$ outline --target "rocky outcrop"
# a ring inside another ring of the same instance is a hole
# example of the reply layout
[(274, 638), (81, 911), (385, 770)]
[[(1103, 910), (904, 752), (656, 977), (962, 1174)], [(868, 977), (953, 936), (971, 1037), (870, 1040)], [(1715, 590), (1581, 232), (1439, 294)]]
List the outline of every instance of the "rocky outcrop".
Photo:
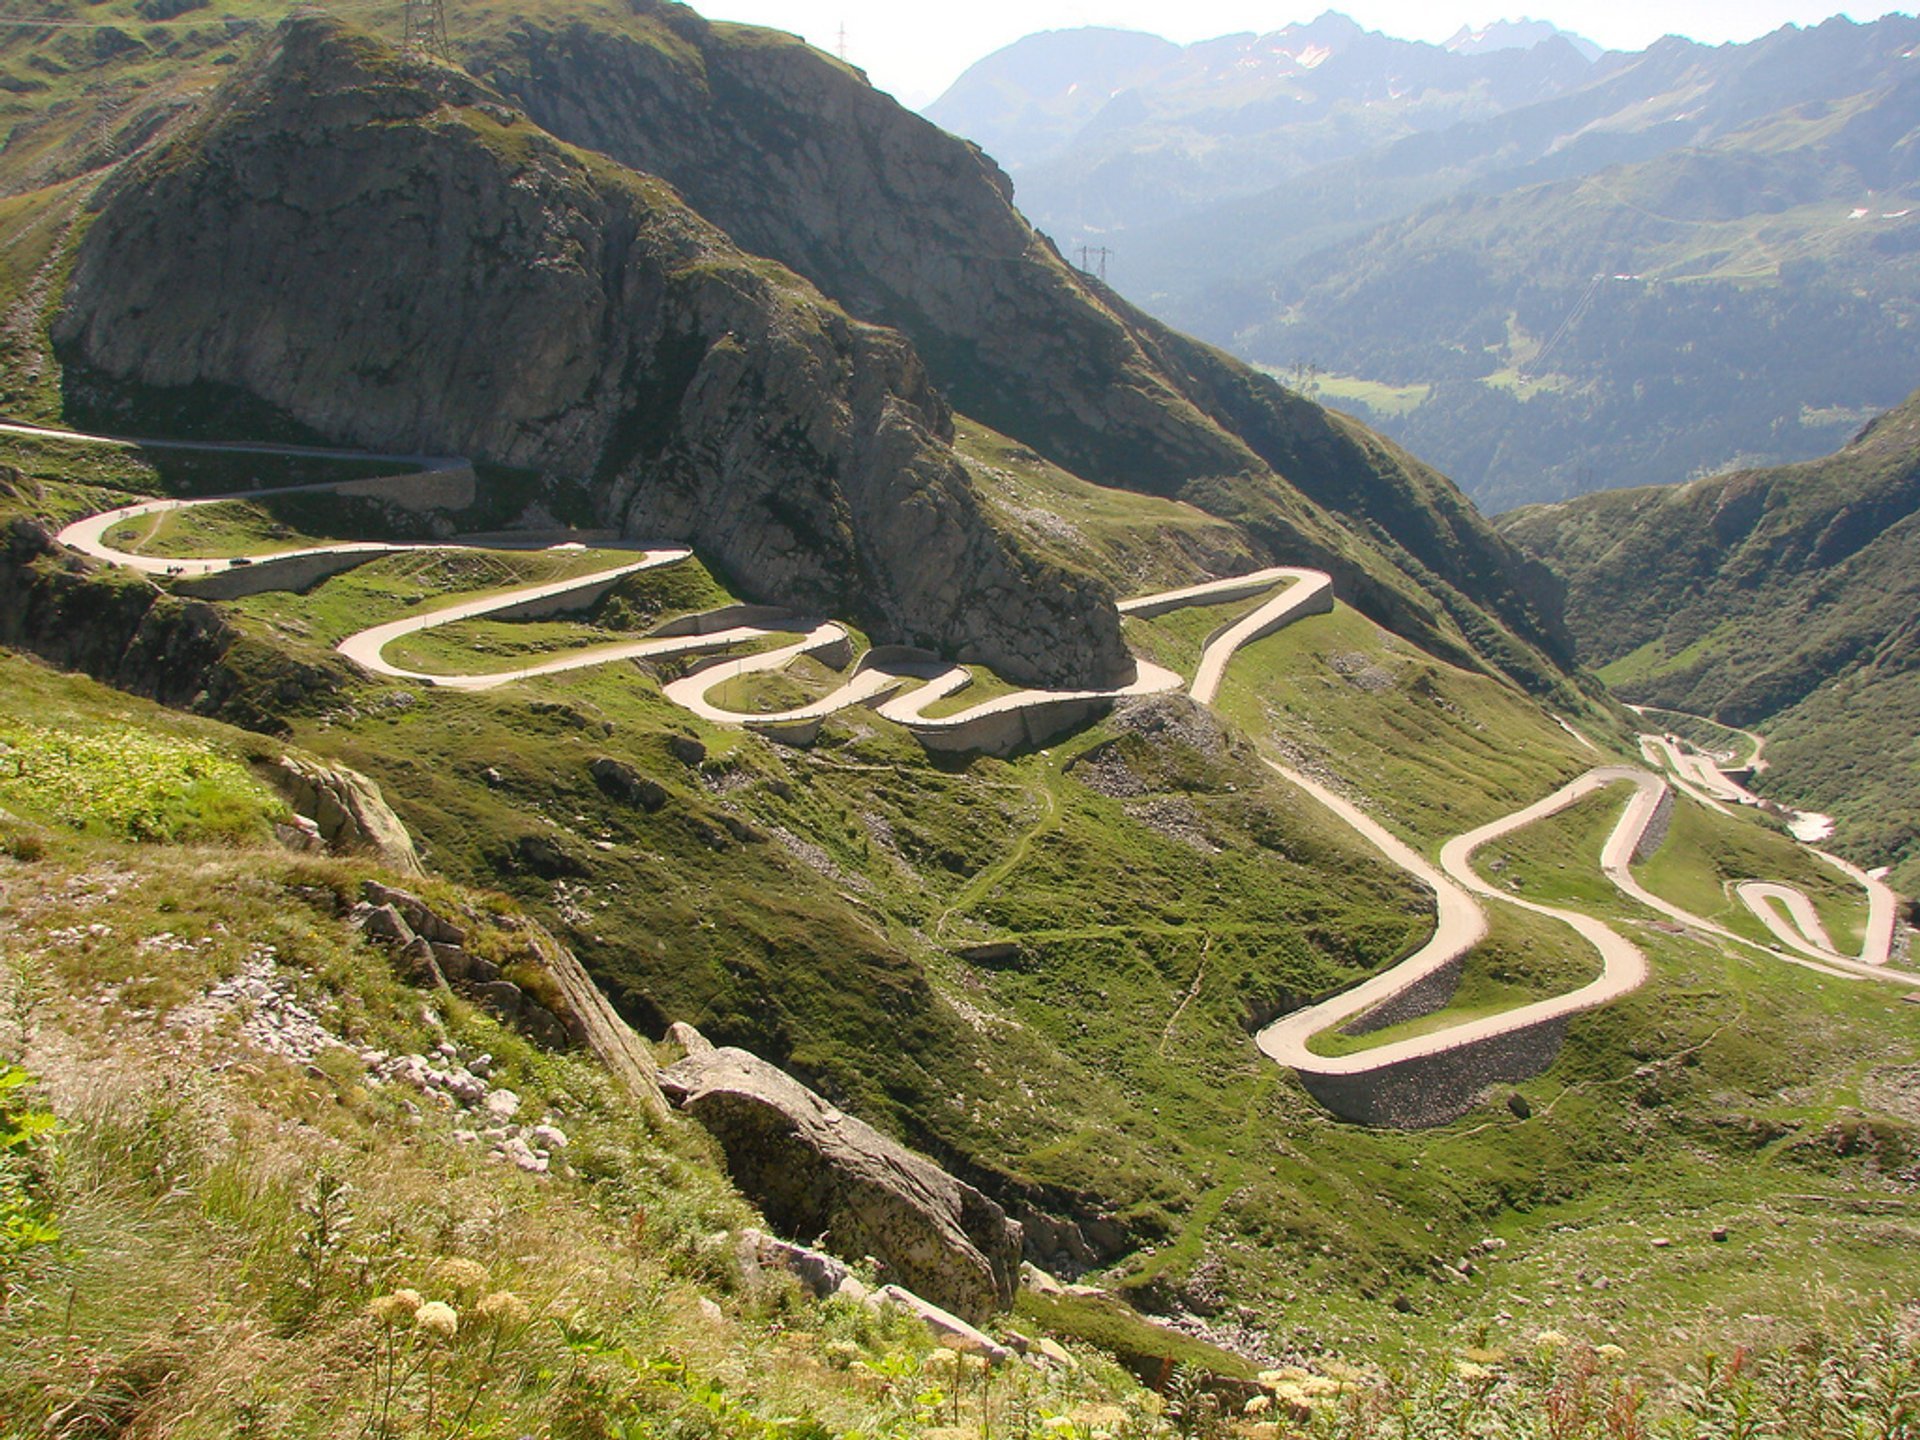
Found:
[(409, 891), (368, 879), (361, 888), (362, 900), (348, 912), (348, 919), (364, 936), (387, 951), (396, 969), (412, 984), (427, 987), (448, 987), (466, 994), (549, 1049), (579, 1043), (591, 1050), (649, 1119), (664, 1123), (670, 1116), (658, 1083), (658, 1068), (647, 1045), (621, 1018), (570, 950), (535, 923), (509, 916), (491, 916), (492, 923), (514, 935), (520, 954), (517, 963), (536, 969), (538, 997), (507, 977), (501, 966), (470, 949), (467, 927)]
[(659, 1070), (649, 1046), (626, 1022), (572, 951), (538, 926), (527, 925), (523, 931), (540, 959), (570, 1022), (578, 1028), (579, 1037), (595, 1054), (649, 1119), (663, 1124), (670, 1116), (659, 1082)]
[(170, 596), (144, 577), (97, 563), (66, 549), (37, 521), (18, 519), (0, 533), (0, 645), (30, 652), (61, 668), (80, 671), (116, 688), (252, 729), (270, 731), (284, 730), (287, 716), (314, 708), (335, 696), (349, 676), (345, 662), (297, 658), (248, 636), (215, 606)]
[(657, 781), (645, 776), (626, 763), (609, 757), (600, 757), (590, 763), (589, 772), (595, 783), (608, 797), (651, 813), (658, 811), (667, 802), (668, 793)]
[(411, 68), (382, 43), (312, 17), (288, 22), (272, 45), (162, 146), (110, 184), (78, 257), (56, 336), (76, 400), (219, 392), (249, 395), (311, 432), (385, 451), (450, 453), (593, 480), (602, 518), (631, 534), (685, 539), (762, 600), (854, 618), (882, 638), (920, 644), (1037, 682), (1095, 687), (1125, 679), (1132, 667), (1106, 587), (1031, 554), (993, 524), (950, 446), (952, 415), (902, 335), (854, 320), (784, 268), (743, 253), (661, 182), (557, 143), (483, 86), (444, 68)]
[(993, 1200), (860, 1121), (844, 1114), (782, 1071), (741, 1049), (690, 1050), (688, 1056), (660, 1074), (664, 1093), (718, 1138), (735, 1181), (777, 1229), (790, 1236), (814, 1239), (849, 1260), (872, 1255), (884, 1277), (975, 1324), (1012, 1303), (1021, 1258), (1021, 1230)]
[(846, 1262), (821, 1250), (781, 1239), (758, 1230), (750, 1229), (740, 1233), (739, 1256), (743, 1270), (748, 1272), (772, 1270), (791, 1275), (820, 1299), (839, 1297), (860, 1301), (868, 1298), (866, 1287), (853, 1273)]
[(898, 1308), (921, 1322), (941, 1346), (966, 1354), (974, 1355), (995, 1364), (1007, 1363), (1014, 1358), (1014, 1351), (1000, 1344), (973, 1325), (900, 1286), (890, 1284), (881, 1288), (868, 1302), (875, 1308)]
[(322, 764), (318, 760), (287, 755), (270, 766), (270, 776), (298, 813), (313, 821), (327, 845), (338, 851), (371, 855), (389, 867), (408, 873), (421, 873), (422, 866), (411, 837), (373, 781), (344, 766)]

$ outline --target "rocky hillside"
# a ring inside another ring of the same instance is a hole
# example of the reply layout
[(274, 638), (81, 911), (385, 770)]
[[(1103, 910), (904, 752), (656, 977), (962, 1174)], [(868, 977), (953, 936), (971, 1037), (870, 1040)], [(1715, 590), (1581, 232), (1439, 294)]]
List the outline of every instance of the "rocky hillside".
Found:
[(552, 6), (466, 48), (467, 63), (553, 133), (672, 182), (698, 210), (750, 250), (782, 260), (859, 318), (896, 327), (909, 337), (954, 405), (1085, 479), (1176, 497), (1243, 526), (1273, 560), (1308, 557), (1334, 571), (1357, 604), (1444, 654), (1492, 660), (1536, 686), (1553, 674), (1561, 650), (1550, 588), (1485, 526), (1443, 477), (1220, 354), (1173, 333), (1072, 268), (1011, 204), (1011, 185), (992, 162), (871, 90), (843, 66), (793, 41), (704, 22), (682, 7), (643, 0), (621, 24)]
[(1505, 532), (1568, 579), (1568, 617), (1586, 659), (1628, 699), (1710, 715), (1767, 732), (1772, 766), (1755, 783), (1767, 794), (1842, 818), (1841, 838), (1870, 863), (1899, 862), (1896, 881), (1911, 889), (1920, 872), (1920, 819), (1911, 803), (1920, 775), (1920, 394), (1868, 427), (1850, 446), (1824, 461), (1699, 480), (1673, 487), (1605, 492), (1558, 505), (1530, 507), (1503, 517)]
[(952, 417), (911, 350), (897, 335), (852, 321), (794, 276), (741, 253), (661, 184), (573, 151), (534, 130), (485, 89), (453, 72), (403, 73), (389, 49), (317, 21), (296, 23), (177, 136), (111, 185), (79, 254), (55, 342), (108, 398), (129, 380), (158, 392), (237, 391), (274, 408), (313, 433), (379, 450), (457, 453), (518, 467), (594, 477), (600, 518), (632, 534), (682, 536), (769, 599), (861, 618), (883, 636), (970, 655), (1032, 679), (1109, 684), (1129, 669), (1105, 588), (1030, 556), (989, 524), (950, 446)]
[[(643, 2), (615, 16), (556, 2), (528, 15), (477, 14), (461, 29), (460, 58), (481, 83), (445, 74), (404, 102), (398, 71), (363, 54), (349, 78), (308, 39), (271, 64), (289, 76), (315, 65), (316, 98), (239, 102), (264, 72), (238, 74), (209, 101), (204, 88), (264, 42), (261, 31), (184, 27), (163, 53), (144, 47), (69, 58), (62, 87), (35, 82), (58, 38), (18, 35), (0, 42), (21, 144), (0, 182), (19, 196), (6, 234), (10, 403), (46, 415), (257, 432), (274, 424), (339, 440), (463, 450), (588, 481), (603, 520), (693, 538), (757, 595), (844, 610), (887, 638), (916, 638), (1049, 681), (1109, 680), (1126, 666), (1101, 594), (981, 529), (948, 454), (946, 402), (1084, 479), (1184, 499), (1238, 528), (1257, 555), (1329, 567), (1356, 604), (1431, 649), (1545, 689), (1562, 682), (1565, 650), (1550, 583), (1480, 521), (1450, 484), (1370, 434), (1160, 326), (1076, 274), (1010, 205), (1007, 181), (991, 164), (788, 36), (705, 22), (684, 7)], [(339, 227), (301, 235), (302, 283), (259, 294), (264, 252), (243, 237), (289, 230), (238, 155), (275, 156), (273, 138), (323, 128), (389, 175), (408, 145), (436, 190), (401, 231), (403, 265), (367, 255), (372, 197), (337, 166), (301, 175)], [(938, 562), (903, 569), (881, 532), (916, 533), (938, 515)], [(66, 297), (68, 257), (94, 186), (133, 165), (140, 178), (109, 186)], [(444, 279), (443, 240), (488, 278), (481, 294)], [(58, 358), (36, 342), (57, 313)], [(962, 594), (1010, 596), (964, 612)]]

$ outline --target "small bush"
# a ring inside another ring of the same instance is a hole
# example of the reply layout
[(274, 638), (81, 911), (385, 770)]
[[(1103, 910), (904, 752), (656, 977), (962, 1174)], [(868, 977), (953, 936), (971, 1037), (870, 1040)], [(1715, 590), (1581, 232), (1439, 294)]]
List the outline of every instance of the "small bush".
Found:
[(60, 1231), (53, 1221), (49, 1176), (52, 1142), (59, 1128), (54, 1115), (35, 1106), (26, 1098), (31, 1078), (17, 1066), (0, 1065), (0, 1313), (4, 1313), (16, 1277), (36, 1255), (43, 1254), (60, 1240)]

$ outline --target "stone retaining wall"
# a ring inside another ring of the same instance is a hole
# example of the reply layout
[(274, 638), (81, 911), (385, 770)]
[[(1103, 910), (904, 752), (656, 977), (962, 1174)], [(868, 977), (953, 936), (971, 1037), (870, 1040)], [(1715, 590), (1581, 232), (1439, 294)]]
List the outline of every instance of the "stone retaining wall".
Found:
[(1676, 795), (1675, 789), (1670, 785), (1664, 788), (1655, 810), (1635, 847), (1631, 863), (1638, 864), (1650, 859), (1659, 849), (1669, 833)]
[(1567, 1017), (1561, 1016), (1532, 1027), (1359, 1074), (1333, 1075), (1299, 1072), (1302, 1083), (1315, 1100), (1342, 1119), (1371, 1126), (1413, 1130), (1445, 1126), (1471, 1110), (1487, 1087), (1529, 1079), (1549, 1069), (1564, 1042)]
[(1151, 619), (1178, 609), (1201, 605), (1218, 605), (1255, 597), (1275, 588), (1277, 582), (1269, 577), (1250, 577), (1245, 585), (1224, 587), (1202, 599), (1188, 598), (1177, 592), (1156, 600), (1129, 603), (1124, 612), (1129, 618)]
[(471, 465), (458, 465), (446, 468), (346, 482), (335, 487), (335, 493), (347, 497), (385, 500), (407, 510), (419, 512), (467, 510), (476, 499), (477, 479)]
[(1451, 1001), (1463, 972), (1465, 957), (1461, 955), (1409, 987), (1356, 1017), (1338, 1033), (1350, 1036), (1364, 1036), (1393, 1026), (1422, 1018), (1443, 1008)]
[(231, 600), (272, 591), (303, 591), (325, 579), (395, 552), (382, 550), (310, 552), (283, 557), (263, 557), (247, 564), (200, 576), (175, 579), (171, 588), (178, 593), (202, 599)]
[(533, 620), (585, 611), (629, 576), (618, 575), (595, 584), (579, 587), (489, 612), (484, 618), (492, 621)]
[(653, 637), (665, 638), (709, 635), (732, 628), (749, 625), (770, 628), (793, 620), (793, 612), (782, 607), (741, 603), (681, 617), (661, 624), (649, 633)]
[(1114, 704), (1113, 697), (1081, 697), (1010, 708), (952, 722), (912, 722), (906, 727), (927, 750), (937, 753), (973, 753), (1004, 756), (1021, 749), (1036, 747), (1105, 713)]

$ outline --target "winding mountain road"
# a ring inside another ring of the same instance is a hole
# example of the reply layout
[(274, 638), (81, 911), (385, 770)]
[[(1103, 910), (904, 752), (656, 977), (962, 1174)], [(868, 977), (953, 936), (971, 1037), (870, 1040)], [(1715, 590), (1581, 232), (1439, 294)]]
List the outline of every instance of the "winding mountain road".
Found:
[[(819, 720), (854, 706), (872, 704), (881, 715), (927, 737), (964, 732), (987, 721), (1181, 689), (1179, 674), (1139, 659), (1134, 681), (1106, 690), (1021, 690), (937, 718), (924, 711), (973, 683), (971, 671), (918, 656), (889, 661), (865, 657), (845, 685), (806, 705), (770, 712), (738, 712), (718, 706), (709, 697), (719, 686), (744, 674), (776, 672), (800, 657), (846, 644), (851, 637), (838, 623), (822, 622), (802, 625), (801, 639), (790, 645), (710, 665), (665, 686), (666, 697), (711, 723), (763, 728)], [(403, 637), (463, 621), (585, 601), (628, 575), (686, 559), (692, 552), (681, 546), (645, 550), (637, 561), (557, 583), (523, 587), (370, 627), (339, 642), (337, 651), (374, 674), (461, 691), (485, 691), (513, 682), (628, 660), (714, 654), (794, 631), (792, 625), (745, 623), (692, 635), (661, 635), (581, 649), (521, 667), (482, 673), (427, 673), (387, 661), (385, 652)], [(254, 556), (154, 557), (120, 549), (106, 540), (113, 530), (140, 518), (287, 493), (349, 493), (406, 479), (398, 475), (188, 498), (161, 498), (129, 504), (75, 521), (60, 532), (61, 542), (91, 557), (154, 576), (195, 578), (322, 556), (363, 562), (398, 553), (503, 548), (498, 541), (426, 543), (340, 542)], [(1275, 566), (1263, 571), (1123, 602), (1122, 613), (1152, 616), (1180, 607), (1254, 598), (1284, 584), (1282, 592), (1214, 633), (1205, 645), (1193, 686), (1196, 699), (1210, 700), (1234, 651), (1304, 615), (1330, 610), (1333, 602), (1330, 577), (1317, 571)], [(257, 446), (202, 446), (181, 442), (150, 442), (180, 448), (405, 464), (416, 474), (468, 470), (465, 460)], [(0, 432), (130, 449), (148, 442), (0, 423)]]
[[(1775, 936), (1794, 949), (1823, 960), (1846, 961), (1824, 929), (1804, 893), (1784, 885), (1755, 881), (1736, 886), (1736, 894)], [(1671, 735), (1641, 735), (1642, 753), (1655, 765), (1665, 761), (1679, 785), (1711, 808), (1729, 814), (1723, 802), (1768, 809), (1768, 802), (1724, 772), (1712, 757), (1700, 752), (1687, 754)], [(1885, 966), (1891, 957), (1899, 898), (1883, 880), (1807, 840), (1801, 841), (1813, 855), (1865, 890), (1870, 913), (1858, 962), (1870, 966)], [(1752, 768), (1764, 768), (1764, 737), (1740, 730), (1754, 745)], [(1768, 903), (1776, 900), (1788, 907), (1784, 918)]]
[[(1685, 927), (1839, 978), (1897, 979), (1883, 970), (1891, 945), (1896, 899), (1887, 887), (1836, 857), (1815, 852), (1868, 889), (1871, 919), (1861, 959), (1840, 956), (1804, 893), (1775, 881), (1745, 881), (1736, 892), (1787, 949), (1770, 950), (1661, 899), (1635, 881), (1630, 865), (1668, 795), (1668, 780), (1644, 768), (1600, 765), (1543, 799), (1444, 843), (1437, 867), (1352, 802), (1304, 775), (1270, 760), (1266, 764), (1358, 833), (1373, 848), (1436, 895), (1435, 931), (1410, 957), (1346, 991), (1282, 1017), (1257, 1036), (1261, 1051), (1308, 1077), (1363, 1076), (1515, 1036), (1609, 1003), (1643, 985), (1650, 970), (1641, 950), (1594, 916), (1517, 897), (1486, 882), (1471, 867), (1476, 850), (1616, 784), (1635, 788), (1598, 857), (1603, 873), (1628, 898)], [(456, 690), (486, 690), (529, 678), (633, 659), (715, 653), (786, 634), (798, 637), (785, 646), (721, 659), (663, 687), (668, 698), (711, 723), (758, 726), (815, 721), (860, 704), (925, 736), (956, 732), (986, 720), (1181, 689), (1182, 676), (1141, 659), (1133, 683), (1107, 691), (1016, 691), (939, 718), (925, 711), (973, 683), (971, 671), (914, 651), (869, 652), (840, 687), (808, 704), (772, 713), (742, 713), (714, 705), (711, 693), (731, 677), (778, 671), (802, 656), (830, 653), (851, 643), (842, 625), (793, 619), (728, 623), (716, 613), (708, 633), (670, 633), (578, 650), (516, 669), (482, 674), (426, 674), (387, 661), (386, 649), (407, 635), (486, 616), (556, 612), (630, 575), (687, 559), (684, 547), (654, 547), (631, 562), (570, 580), (516, 588), (370, 627), (340, 642), (339, 652), (375, 673)], [(1309, 1046), (1315, 1036), (1367, 1015), (1459, 962), (1488, 934), (1487, 899), (1567, 924), (1595, 949), (1600, 969), (1594, 979), (1564, 994), (1340, 1057), (1317, 1055)], [(1276, 568), (1124, 601), (1121, 613), (1145, 619), (1183, 607), (1259, 600), (1252, 610), (1219, 626), (1204, 644), (1188, 692), (1199, 704), (1212, 704), (1231, 658), (1240, 648), (1305, 616), (1333, 609), (1333, 581), (1318, 570)], [(120, 551), (105, 539), (118, 526), (144, 516), (291, 491), (348, 491), (383, 482), (355, 480), (209, 497), (145, 501), (88, 517), (61, 531), (61, 541), (82, 553), (152, 575), (202, 577), (255, 563), (255, 557), (164, 559)], [(1687, 795), (1715, 809), (1761, 802), (1706, 758), (1685, 752), (1668, 737), (1647, 735), (1640, 740), (1643, 755)], [(236, 453), (395, 461), (428, 473), (466, 469), (466, 461), (280, 447), (135, 441), (0, 423), (0, 432), (105, 445), (227, 450)], [(261, 565), (308, 556), (364, 558), (421, 550), (502, 548), (458, 541), (443, 544), (339, 543), (256, 558)]]
[[(1591, 916), (1514, 896), (1487, 883), (1471, 868), (1472, 855), (1482, 846), (1566, 809), (1596, 791), (1621, 782), (1635, 785), (1636, 793), (1609, 836), (1599, 860), (1611, 879), (1625, 871), (1665, 792), (1664, 782), (1647, 771), (1621, 766), (1597, 767), (1536, 803), (1448, 841), (1441, 851), (1441, 875), (1414, 851), (1349, 802), (1300, 775), (1275, 764), (1274, 768), (1339, 816), (1393, 862), (1436, 891), (1440, 917), (1432, 940), (1400, 965), (1326, 1001), (1283, 1018), (1257, 1036), (1262, 1052), (1304, 1074), (1334, 1076), (1377, 1070), (1529, 1030), (1608, 1003), (1636, 990), (1650, 975), (1644, 953), (1609, 926)], [(1461, 958), (1484, 937), (1489, 922), (1478, 899), (1491, 899), (1555, 919), (1578, 932), (1597, 951), (1602, 969), (1596, 978), (1572, 992), (1418, 1036), (1336, 1058), (1313, 1053), (1311, 1038), (1372, 1010)]]
[(1748, 881), (1735, 886), (1736, 895), (1759, 920), (1783, 943), (1816, 959), (1837, 958), (1840, 953), (1828, 934), (1816, 910), (1807, 896), (1796, 888), (1772, 882)]
[(267, 494), (339, 492), (346, 486), (366, 486), (370, 481), (320, 483), (283, 487), (270, 492), (252, 492), (200, 499), (171, 498), (140, 502), (97, 514), (71, 524), (60, 532), (59, 541), (86, 555), (153, 576), (198, 577), (232, 570), (237, 564), (269, 559), (278, 562), (319, 555), (362, 556), (369, 560), (383, 555), (435, 549), (458, 549), (462, 546), (388, 542), (341, 542), (274, 552), (269, 555), (213, 558), (157, 557), (117, 549), (106, 542), (105, 535), (127, 522), (214, 504), (258, 499)]

